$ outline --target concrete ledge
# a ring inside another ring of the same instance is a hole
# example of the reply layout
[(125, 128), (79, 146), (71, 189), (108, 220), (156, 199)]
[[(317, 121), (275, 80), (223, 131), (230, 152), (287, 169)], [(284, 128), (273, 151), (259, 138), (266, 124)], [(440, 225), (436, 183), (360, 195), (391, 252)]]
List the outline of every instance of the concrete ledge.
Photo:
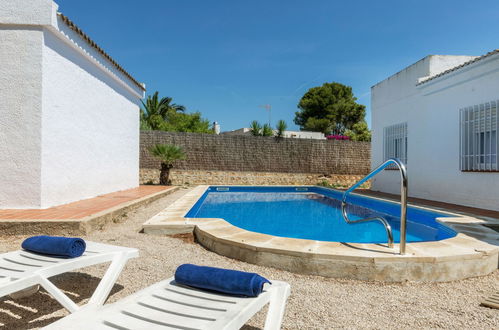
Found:
[(273, 267), (303, 274), (354, 279), (393, 282), (411, 281), (426, 282), (438, 282), (456, 280), (489, 274), (498, 268), (499, 252), (499, 233), (480, 224), (484, 221), (470, 217), (455, 217), (437, 219), (459, 232), (457, 236), (441, 241), (408, 243), (406, 255), (398, 255), (398, 243), (393, 250), (382, 244), (341, 243), (279, 237), (247, 231), (232, 225), (223, 219), (185, 218), (184, 216), (209, 187), (199, 186), (144, 224), (144, 232), (154, 234), (171, 234), (193, 232), (199, 243), (208, 249), (222, 255), (251, 263)]
[(172, 187), (172, 188), (145, 196), (134, 200), (123, 203), (119, 205), (94, 214), (80, 219), (46, 220), (48, 219), (21, 219), (17, 220), (3, 219), (0, 220), (0, 230), (3, 235), (84, 235), (90, 232), (103, 229), (107, 224), (120, 222), (125, 218), (127, 213), (161, 198), (176, 191), (180, 187)]
[[(317, 251), (301, 252), (270, 247), (264, 248), (250, 242), (243, 244), (239, 241), (235, 241), (229, 238), (222, 238), (212, 235), (208, 232), (203, 231), (202, 226), (197, 226), (194, 232), (199, 243), (210, 250), (225, 256), (252, 263), (281, 269), (302, 274), (315, 275), (361, 280), (395, 282), (411, 281), (426, 282), (436, 282), (456, 280), (476, 276), (486, 275), (497, 269), (498, 251), (496, 249), (487, 253), (474, 253), (470, 250), (468, 255), (453, 254), (452, 258), (436, 257), (423, 258), (416, 256), (400, 256), (389, 258), (379, 255), (375, 256), (368, 253), (364, 256), (348, 254), (344, 249), (345, 255), (340, 249), (334, 253), (325, 254)], [(313, 240), (308, 245), (314, 245)]]
[(181, 198), (176, 201), (164, 210), (147, 221), (143, 225), (143, 232), (147, 234), (168, 235), (188, 233), (192, 233), (194, 229), (195, 224), (189, 224), (184, 217), (187, 213), (208, 188), (208, 186), (202, 185), (193, 189)]

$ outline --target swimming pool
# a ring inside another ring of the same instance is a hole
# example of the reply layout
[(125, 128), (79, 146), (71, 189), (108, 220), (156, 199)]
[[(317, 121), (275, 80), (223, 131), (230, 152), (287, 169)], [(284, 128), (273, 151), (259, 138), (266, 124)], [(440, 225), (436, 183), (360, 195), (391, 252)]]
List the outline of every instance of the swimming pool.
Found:
[[(193, 235), (197, 243), (209, 250), (224, 256), (255, 264), (282, 269), (296, 273), (362, 280), (395, 282), (412, 281), (447, 281), (485, 275), (497, 270), (499, 251), (499, 234), (494, 230), (480, 224), (484, 221), (469, 214), (457, 214), (451, 209), (432, 209), (415, 206), (408, 206), (408, 241), (406, 254), (399, 254), (398, 243), (391, 249), (386, 243), (387, 238), (383, 227), (376, 222), (359, 224), (347, 224), (339, 216), (339, 208), (342, 192), (327, 188), (312, 186), (290, 187), (275, 186), (255, 187), (199, 185), (190, 189), (173, 203), (143, 224), (142, 232), (152, 235)], [(390, 221), (398, 242), (400, 204), (382, 199), (353, 194), (348, 197), (350, 218), (372, 214), (383, 215)]]
[[(356, 243), (387, 243), (386, 231), (383, 225), (377, 221), (352, 224), (345, 223), (340, 210), (342, 192), (320, 187), (270, 187), (210, 186), (184, 217), (189, 218), (221, 218), (233, 225), (249, 231), (283, 237), (335, 242)], [(437, 217), (447, 217), (447, 214), (408, 206), (407, 242), (419, 242), (438, 241), (456, 236), (456, 231), (436, 221)], [(400, 204), (357, 195), (349, 195), (347, 211), (351, 219), (358, 219), (375, 216), (380, 216), (386, 219), (392, 227), (395, 242), (400, 242)]]

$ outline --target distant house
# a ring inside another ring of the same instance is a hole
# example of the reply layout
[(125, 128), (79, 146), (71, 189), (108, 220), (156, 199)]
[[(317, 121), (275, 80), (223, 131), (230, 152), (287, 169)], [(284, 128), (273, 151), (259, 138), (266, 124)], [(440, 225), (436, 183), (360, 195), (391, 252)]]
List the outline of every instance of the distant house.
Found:
[[(302, 131), (284, 131), (283, 137), (288, 138), (314, 139), (326, 139), (325, 135), (324, 134), (320, 132)], [(220, 134), (227, 135), (251, 135), (251, 128), (242, 128), (234, 130), (223, 132)], [(276, 132), (275, 129), (274, 132)]]
[(139, 100), (144, 97), (145, 87), (133, 77), (67, 17), (57, 11), (58, 5), (50, 0), (1, 0), (0, 5), (0, 152), (0, 208), (44, 208), (139, 186)]
[[(409, 195), (422, 198), (488, 209), (499, 210), (499, 102), (499, 49), (482, 56), (446, 56), (434, 55), (428, 56), (373, 86), (371, 107), (372, 113), (372, 167), (374, 168), (388, 158), (397, 157), (406, 162), (409, 176)], [(399, 171), (386, 170), (375, 178), (372, 187), (376, 190), (392, 193), (399, 192)]]

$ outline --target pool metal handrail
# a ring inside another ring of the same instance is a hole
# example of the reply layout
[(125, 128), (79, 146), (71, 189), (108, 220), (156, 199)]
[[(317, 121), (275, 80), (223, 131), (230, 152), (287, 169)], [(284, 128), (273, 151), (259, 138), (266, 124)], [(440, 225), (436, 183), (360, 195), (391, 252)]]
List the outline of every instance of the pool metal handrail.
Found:
[(393, 249), (393, 235), (391, 226), (383, 217), (374, 217), (356, 220), (349, 220), (346, 209), (346, 200), (349, 194), (365, 182), (370, 179), (390, 165), (394, 164), (399, 168), (401, 179), (401, 198), (400, 202), (401, 206), (400, 225), (400, 243), (399, 247), (401, 255), (405, 254), (406, 247), (407, 209), (407, 200), (408, 182), (406, 166), (404, 164), (399, 158), (390, 158), (375, 169), (344, 192), (341, 204), (341, 209), (344, 220), (348, 223), (357, 223), (371, 221), (380, 221), (384, 226), (386, 230), (388, 238), (388, 246)]

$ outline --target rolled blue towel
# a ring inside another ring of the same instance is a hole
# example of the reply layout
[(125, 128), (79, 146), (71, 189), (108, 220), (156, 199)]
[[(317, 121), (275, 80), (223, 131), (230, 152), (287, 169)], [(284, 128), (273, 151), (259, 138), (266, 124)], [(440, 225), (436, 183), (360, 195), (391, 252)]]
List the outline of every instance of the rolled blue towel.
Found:
[(73, 258), (81, 256), (84, 252), (86, 248), (86, 244), (84, 240), (80, 238), (59, 237), (51, 236), (45, 236), (35, 236), (25, 239), (22, 244), (22, 248), (26, 250), (38, 253), (56, 256)]
[(204, 266), (200, 266), (189, 264), (183, 264), (176, 269), (175, 276), (175, 281), (180, 284), (202, 289), (210, 290), (238, 296), (256, 297), (262, 292), (264, 283), (272, 283), (258, 274), (239, 271)]

